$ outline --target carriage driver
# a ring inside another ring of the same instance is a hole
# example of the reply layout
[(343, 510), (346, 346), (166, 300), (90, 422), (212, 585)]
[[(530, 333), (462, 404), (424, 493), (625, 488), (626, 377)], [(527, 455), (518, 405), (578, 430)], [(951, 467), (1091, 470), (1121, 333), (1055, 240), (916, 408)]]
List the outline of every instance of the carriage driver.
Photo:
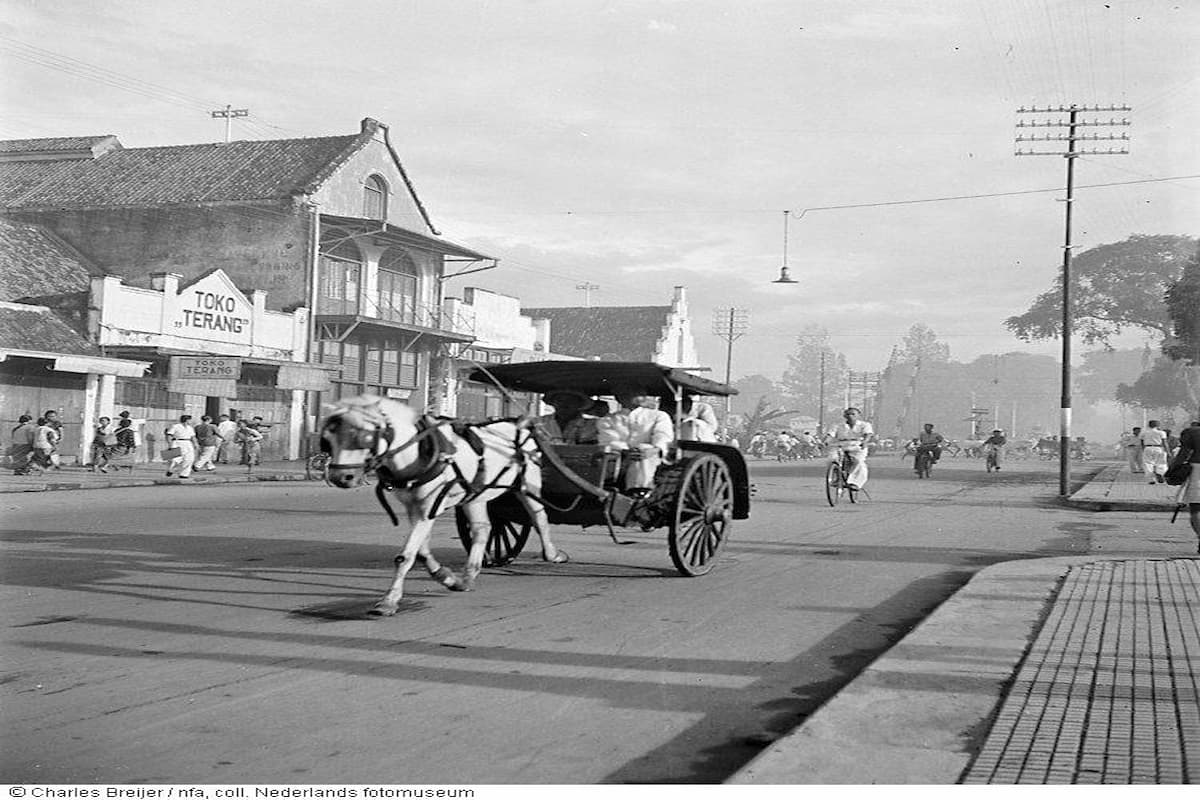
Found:
[(619, 410), (597, 421), (598, 441), (608, 449), (626, 451), (624, 486), (628, 489), (647, 489), (652, 486), (656, 469), (674, 438), (674, 428), (670, 416), (657, 408), (658, 399), (640, 387), (625, 386), (614, 388), (614, 395), (620, 405)]
[(553, 444), (594, 444), (598, 442), (597, 422), (594, 417), (584, 415), (593, 408), (594, 400), (588, 395), (571, 389), (558, 389), (547, 392), (543, 397), (543, 402), (554, 407), (555, 413), (541, 416), (538, 421), (543, 432)]

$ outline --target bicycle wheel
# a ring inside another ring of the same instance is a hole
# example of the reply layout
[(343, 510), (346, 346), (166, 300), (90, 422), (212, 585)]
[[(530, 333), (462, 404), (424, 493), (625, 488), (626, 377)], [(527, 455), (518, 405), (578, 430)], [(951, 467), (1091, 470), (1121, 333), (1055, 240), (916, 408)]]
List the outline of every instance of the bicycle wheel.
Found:
[(309, 480), (323, 480), (325, 477), (326, 468), (330, 460), (329, 454), (322, 452), (309, 456), (306, 460), (305, 466), (306, 478)]
[(835, 506), (840, 498), (843, 491), (844, 483), (844, 478), (840, 466), (837, 462), (829, 461), (825, 475), (825, 489), (827, 500), (830, 506)]

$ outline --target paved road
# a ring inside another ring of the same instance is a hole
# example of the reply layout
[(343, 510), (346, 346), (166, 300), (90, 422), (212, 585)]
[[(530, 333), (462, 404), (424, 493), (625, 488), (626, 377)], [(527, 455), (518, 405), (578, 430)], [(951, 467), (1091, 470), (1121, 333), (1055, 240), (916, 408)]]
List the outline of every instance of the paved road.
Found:
[[(877, 459), (869, 501), (830, 509), (821, 495), (819, 464), (751, 464), (758, 491), (751, 520), (739, 524), (719, 568), (699, 580), (676, 577), (661, 532), (627, 535), (635, 544), (617, 547), (601, 531), (555, 528), (557, 540), (574, 558), (570, 565), (545, 565), (529, 558), (484, 575), (475, 593), (451, 595), (424, 577), (414, 577), (400, 615), (384, 621), (363, 616), (385, 586), (396, 539), (369, 493), (298, 484), (160, 487), (2, 496), (3, 509), (3, 780), (16, 782), (499, 783), (720, 782), (808, 714), (980, 569), (1001, 560), (1087, 552), (1104, 519), (1056, 505), (1057, 473), (1054, 463), (1028, 462), (988, 477), (978, 462), (946, 460), (929, 481), (919, 481), (895, 459)], [(435, 553), (456, 565), (463, 557), (448, 526), (440, 528)]]

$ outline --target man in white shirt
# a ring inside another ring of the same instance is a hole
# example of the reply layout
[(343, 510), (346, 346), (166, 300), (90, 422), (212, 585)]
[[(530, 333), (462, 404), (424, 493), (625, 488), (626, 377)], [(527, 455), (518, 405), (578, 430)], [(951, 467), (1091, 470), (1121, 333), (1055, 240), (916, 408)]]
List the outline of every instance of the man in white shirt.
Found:
[(238, 430), (238, 424), (230, 418), (229, 414), (221, 414), (218, 419), (217, 432), (221, 440), (218, 446), (216, 463), (231, 464), (230, 455), (237, 452), (237, 447), (234, 440)]
[(168, 467), (166, 474), (169, 478), (177, 470), (180, 478), (187, 478), (191, 475), (196, 456), (196, 441), (194, 429), (190, 423), (192, 416), (186, 414), (179, 417), (179, 422), (169, 427), (165, 433), (169, 447), (180, 449), (180, 455), (173, 458)]
[(1147, 428), (1140, 433), (1143, 471), (1151, 476), (1150, 484), (1165, 483), (1164, 475), (1168, 466), (1167, 443), (1167, 434), (1159, 428), (1157, 420), (1149, 420), (1147, 424)]
[(626, 451), (625, 488), (650, 488), (657, 468), (669, 445), (674, 440), (674, 430), (670, 416), (657, 408), (658, 399), (640, 388), (623, 387), (615, 390), (614, 395), (621, 407), (618, 411), (597, 420), (598, 442), (610, 449)]
[(871, 423), (860, 419), (860, 410), (851, 406), (844, 411), (844, 421), (828, 434), (827, 440), (832, 444), (829, 450), (830, 461), (839, 461), (843, 452), (847, 453), (852, 461), (852, 467), (846, 481), (850, 489), (863, 489), (868, 478), (868, 470), (866, 460), (868, 453), (867, 445), (875, 436)]

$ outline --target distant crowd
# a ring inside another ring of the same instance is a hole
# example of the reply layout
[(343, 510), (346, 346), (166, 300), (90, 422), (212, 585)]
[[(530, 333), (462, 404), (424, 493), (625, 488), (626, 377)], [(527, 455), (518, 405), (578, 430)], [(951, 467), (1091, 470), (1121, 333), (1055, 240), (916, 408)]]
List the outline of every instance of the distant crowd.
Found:
[[(196, 422), (192, 415), (184, 414), (163, 432), (166, 445), (160, 456), (168, 463), (166, 476), (190, 477), (194, 471), (215, 471), (218, 464), (240, 463), (250, 471), (261, 462), (262, 446), (270, 426), (259, 415), (248, 418), (233, 412), (219, 415), (217, 421), (205, 414)], [(63, 424), (58, 411), (51, 409), (36, 418), (29, 414), (20, 415), (18, 423), (11, 431), (11, 443), (6, 452), (15, 475), (41, 474), (62, 469), (60, 450)], [(94, 472), (106, 473), (124, 467), (132, 470), (141, 441), (139, 431), (146, 421), (135, 419), (128, 410), (121, 412), (115, 421), (107, 416), (99, 417), (94, 426), (87, 466)], [(148, 434), (147, 441), (153, 441), (154, 437)]]

